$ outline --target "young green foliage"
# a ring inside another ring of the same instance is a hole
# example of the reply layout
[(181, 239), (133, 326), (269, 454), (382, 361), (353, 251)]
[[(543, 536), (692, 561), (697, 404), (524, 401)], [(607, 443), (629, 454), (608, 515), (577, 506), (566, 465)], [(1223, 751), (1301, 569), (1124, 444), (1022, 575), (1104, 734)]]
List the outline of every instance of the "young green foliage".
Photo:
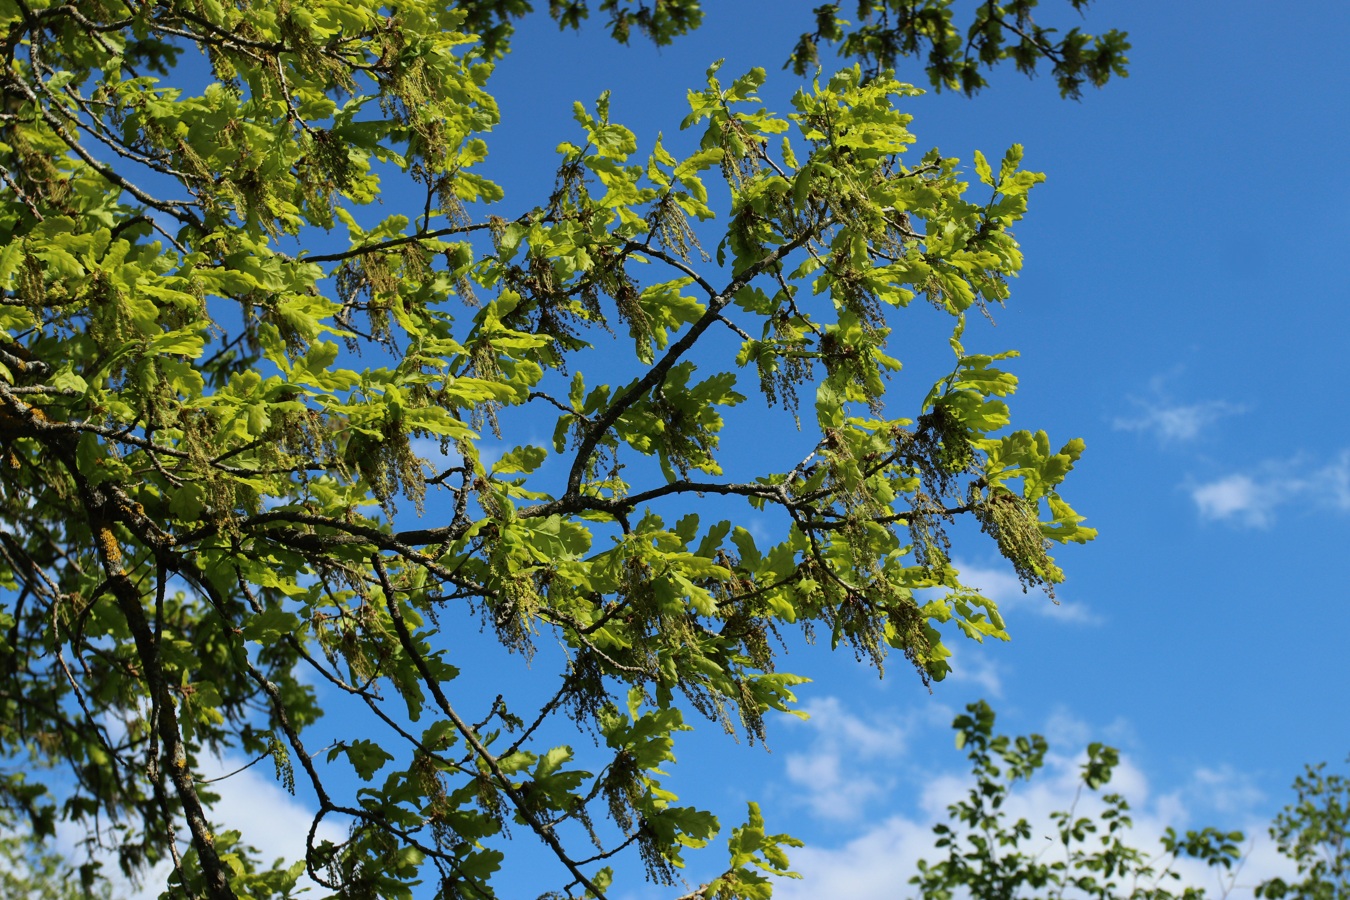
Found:
[(1256, 886), (1255, 897), (1276, 900), (1287, 897), (1308, 898), (1312, 900), (1345, 900), (1350, 897), (1350, 778), (1340, 773), (1327, 773), (1325, 764), (1309, 765), (1293, 784), (1297, 798), (1277, 816), (1269, 831), (1280, 853), (1295, 863), (1298, 879), (1274, 878)]
[[(289, 895), (303, 876), (335, 896), (404, 897), (419, 879), (445, 897), (491, 897), (514, 838), (536, 840), (556, 863), (545, 886), (563, 896), (607, 896), (617, 856), (630, 849), (661, 884), (720, 832), (712, 813), (683, 805), (663, 783), (678, 733), (698, 714), (763, 741), (769, 716), (792, 713), (799, 675), (778, 670), (777, 640), (789, 627), (822, 632), (877, 664), (896, 649), (928, 680), (948, 672), (943, 622), (976, 639), (1009, 636), (993, 601), (960, 584), (946, 530), (961, 515), (975, 520), (1028, 585), (1062, 580), (1047, 547), (1093, 536), (1058, 491), (1083, 446), (1074, 440), (1054, 454), (1044, 432), (1008, 431), (1014, 376), (960, 344), (967, 311), (1004, 302), (1022, 259), (1011, 231), (1039, 177), (1010, 149), (997, 173), (979, 156), (974, 187), (956, 159), (912, 153), (907, 84), (853, 67), (798, 91), (786, 116), (760, 103), (761, 69), (724, 83), (715, 65), (688, 101), (698, 148), (685, 158), (611, 120), (607, 96), (576, 109), (577, 130), (558, 149), (556, 190), (505, 212), (503, 190), (476, 172), (498, 113), (488, 86), (491, 52), (468, 31), (488, 15), (519, 15), (529, 5), (315, 0), (304, 4), (18, 0), (0, 4), (6, 65), (0, 85), (0, 633), (1, 808), (21, 811), (47, 836), (58, 816), (91, 830), (115, 827), (128, 872), (168, 860), (178, 893), (216, 898)], [(318, 809), (304, 859), (274, 865), (212, 819), (218, 795), (198, 777), (208, 759), (227, 753), (271, 762), (285, 788), (305, 790)], [(952, 319), (954, 360), (911, 421), (886, 408), (897, 318), (918, 295)], [(800, 462), (749, 457), (723, 445), (724, 430), (757, 390), (770, 405), (808, 403)], [(765, 898), (793, 839), (768, 833), (755, 806), (704, 896)], [(524, 674), (459, 670), (462, 647), (477, 629), (518, 657), (561, 670), (542, 701), (523, 690), (484, 700), (480, 686)], [(661, 40), (697, 23), (693, 4), (638, 5), (635, 22)], [(777, 518), (768, 537), (710, 514), (718, 497)], [(314, 728), (322, 713), (363, 724), (329, 743)], [(60, 765), (59, 790), (24, 777)], [(577, 728), (596, 745), (578, 756)]]
[(1243, 834), (1208, 827), (1178, 835), (1171, 827), (1165, 831), (1160, 853), (1148, 853), (1130, 844), (1132, 822), (1126, 798), (1116, 792), (1101, 795), (1101, 811), (1091, 815), (1078, 809), (1086, 791), (1094, 794), (1109, 785), (1120, 755), (1114, 748), (1095, 742), (1088, 745), (1079, 785), (1069, 809), (1050, 814), (1054, 835), (1044, 835), (1023, 817), (1013, 821), (1005, 807), (1019, 781), (1028, 781), (1044, 766), (1049, 747), (1042, 735), (1012, 737), (995, 733), (993, 710), (982, 700), (954, 720), (957, 749), (966, 749), (975, 781), (966, 798), (948, 807), (949, 822), (934, 825), (935, 847), (947, 856), (934, 864), (920, 859), (917, 875), (910, 879), (922, 900), (948, 900), (955, 896), (1012, 898), (1065, 896), (1141, 900), (1202, 900), (1204, 889), (1180, 884), (1181, 874), (1174, 868), (1177, 860), (1187, 856), (1228, 874), (1240, 859)]

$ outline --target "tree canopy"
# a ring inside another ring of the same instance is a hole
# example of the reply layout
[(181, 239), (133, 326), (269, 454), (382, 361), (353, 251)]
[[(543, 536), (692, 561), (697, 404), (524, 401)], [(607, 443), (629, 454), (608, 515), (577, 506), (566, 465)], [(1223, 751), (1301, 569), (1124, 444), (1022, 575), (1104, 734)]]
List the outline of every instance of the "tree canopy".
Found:
[[(759, 101), (763, 70), (724, 75), (715, 64), (689, 98), (688, 153), (610, 120), (607, 96), (576, 108), (549, 197), (516, 199), (478, 173), (498, 114), (488, 79), (525, 2), (3, 0), (0, 141), (0, 401), (0, 805), (48, 836), (59, 818), (83, 827), (131, 873), (170, 860), (173, 896), (287, 896), (301, 876), (340, 897), (402, 897), (419, 880), (442, 897), (489, 898), (514, 842), (535, 841), (554, 862), (541, 888), (560, 896), (607, 896), (617, 860), (634, 854), (662, 884), (721, 828), (712, 813), (682, 804), (662, 782), (679, 733), (700, 716), (762, 740), (767, 716), (792, 713), (797, 675), (777, 669), (779, 639), (791, 627), (880, 663), (895, 649), (927, 680), (947, 674), (950, 636), (1008, 638), (996, 604), (961, 583), (949, 546), (961, 519), (983, 531), (1027, 585), (1050, 589), (1063, 577), (1047, 548), (1093, 537), (1059, 490), (1084, 445), (1010, 426), (1011, 352), (966, 352), (965, 318), (1003, 303), (1023, 260), (1012, 232), (1037, 181), (1015, 145), (994, 162), (917, 152), (894, 60), (925, 52), (934, 85), (977, 91), (989, 66), (1049, 59), (1066, 94), (1122, 71), (1123, 37), (1054, 36), (1031, 23), (1032, 0), (980, 4), (961, 45), (947, 1), (862, 3), (856, 27), (827, 5), (791, 59), (803, 71), (827, 41), (860, 63), (802, 87), (781, 115)], [(221, 786), (202, 778), (203, 761), (229, 753), (271, 761), (282, 783), (311, 797), (317, 811), (305, 859), (274, 864), (212, 819)], [(916, 410), (887, 408), (898, 315), (916, 300), (950, 316), (952, 359)], [(729, 835), (727, 864), (690, 896), (766, 898), (794, 839), (770, 831), (755, 806)], [(767, 403), (805, 450), (797, 461), (733, 453), (719, 439), (736, 406)], [(601, 3), (613, 33), (669, 40), (700, 22), (697, 2)], [(517, 669), (461, 670), (478, 632), (512, 652)], [(779, 523), (771, 538), (756, 537), (725, 512), (733, 501)], [(328, 746), (313, 739), (320, 715), (353, 724)], [(583, 2), (549, 4), (565, 27), (586, 17)]]

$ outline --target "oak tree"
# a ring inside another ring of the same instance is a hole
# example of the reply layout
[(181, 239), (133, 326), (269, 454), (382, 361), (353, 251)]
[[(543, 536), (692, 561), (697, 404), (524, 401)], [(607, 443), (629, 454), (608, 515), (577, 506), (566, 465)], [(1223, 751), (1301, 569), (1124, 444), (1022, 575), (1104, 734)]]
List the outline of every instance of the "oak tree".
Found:
[[(758, 100), (762, 69), (725, 77), (715, 65), (689, 97), (688, 153), (610, 120), (607, 98), (576, 108), (548, 197), (514, 198), (479, 173), (498, 115), (489, 77), (527, 3), (348, 0), (2, 0), (0, 7), (0, 729), (0, 805), (49, 836), (58, 818), (83, 827), (131, 873), (168, 861), (172, 896), (287, 896), (301, 877), (341, 897), (403, 897), (419, 879), (440, 897), (492, 897), (506, 858), (530, 841), (554, 860), (541, 885), (559, 896), (607, 896), (617, 861), (634, 854), (661, 884), (720, 831), (717, 819), (662, 786), (678, 733), (702, 716), (762, 740), (766, 717), (792, 713), (796, 675), (777, 669), (780, 635), (798, 629), (877, 662), (896, 650), (927, 680), (944, 677), (951, 634), (1007, 639), (996, 604), (960, 583), (948, 537), (958, 519), (973, 521), (1030, 587), (1062, 579), (1048, 547), (1093, 536), (1058, 491), (1084, 446), (1010, 426), (1011, 353), (969, 353), (961, 343), (966, 318), (1003, 303), (1023, 260), (1012, 232), (1040, 175), (1022, 168), (1021, 149), (968, 163), (912, 149), (907, 87), (888, 71), (897, 58), (926, 52), (935, 84), (973, 92), (994, 63), (1050, 61), (1065, 92), (1121, 71), (1124, 41), (1033, 28), (1030, 0), (980, 4), (963, 51), (946, 0), (862, 3), (856, 31), (827, 6), (792, 57), (803, 72), (829, 40), (861, 63), (804, 85), (780, 114)], [(265, 760), (317, 810), (304, 858), (276, 864), (213, 816), (224, 783), (207, 783), (203, 765), (227, 754)], [(917, 409), (885, 404), (900, 314), (916, 303), (950, 315), (952, 359)], [(755, 806), (728, 841), (729, 860), (696, 896), (766, 898), (793, 839), (770, 832)], [(614, 35), (669, 40), (700, 22), (697, 2), (600, 2)], [(758, 404), (805, 450), (791, 462), (722, 445), (724, 421)], [(507, 665), (470, 669), (479, 640), (511, 650)], [(581, 23), (585, 2), (549, 4), (563, 26)], [(766, 516), (772, 536), (752, 536), (735, 509)], [(321, 715), (342, 735), (323, 741)]]

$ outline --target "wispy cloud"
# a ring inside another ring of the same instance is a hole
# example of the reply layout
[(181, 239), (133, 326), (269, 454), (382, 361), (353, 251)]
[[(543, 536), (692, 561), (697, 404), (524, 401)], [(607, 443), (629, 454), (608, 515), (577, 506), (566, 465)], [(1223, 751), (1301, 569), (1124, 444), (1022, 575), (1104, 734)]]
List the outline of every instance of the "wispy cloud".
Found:
[(1126, 399), (1132, 412), (1114, 417), (1111, 424), (1118, 430), (1149, 433), (1162, 443), (1184, 443), (1194, 441), (1210, 426), (1224, 417), (1240, 414), (1247, 411), (1247, 406), (1222, 400), (1210, 400), (1189, 403), (1176, 401), (1166, 385), (1181, 376), (1181, 368), (1158, 375), (1150, 379), (1147, 397), (1132, 396)]
[(1189, 486), (1189, 492), (1201, 516), (1208, 520), (1229, 522), (1250, 527), (1262, 528), (1271, 526), (1278, 507), (1298, 504), (1309, 508), (1329, 508), (1342, 512), (1350, 512), (1350, 450), (1346, 450), (1328, 464), (1310, 465), (1299, 459), (1282, 462), (1268, 461), (1247, 472), (1232, 473), (1213, 480)]
[(1129, 399), (1135, 410), (1133, 415), (1114, 417), (1112, 424), (1118, 430), (1148, 432), (1163, 442), (1178, 443), (1193, 441), (1209, 426), (1224, 417), (1245, 412), (1244, 406), (1223, 401), (1212, 401), (1190, 404), (1177, 404), (1159, 396), (1151, 400)]
[(948, 679), (953, 682), (973, 685), (981, 689), (983, 695), (995, 699), (1003, 697), (1003, 668), (985, 652), (967, 653), (963, 644), (959, 650), (957, 646), (949, 646), (950, 657), (947, 662), (953, 667)]
[(924, 704), (922, 711), (913, 715), (897, 717), (875, 716), (864, 718), (850, 712), (838, 698), (826, 697), (809, 703), (804, 707), (811, 717), (799, 726), (810, 729), (812, 736), (806, 750), (787, 754), (786, 773), (802, 801), (816, 817), (832, 820), (856, 819), (864, 814), (870, 802), (885, 796), (894, 785), (895, 763), (905, 754), (909, 739), (915, 731), (944, 724), (952, 719), (952, 711), (941, 703)]

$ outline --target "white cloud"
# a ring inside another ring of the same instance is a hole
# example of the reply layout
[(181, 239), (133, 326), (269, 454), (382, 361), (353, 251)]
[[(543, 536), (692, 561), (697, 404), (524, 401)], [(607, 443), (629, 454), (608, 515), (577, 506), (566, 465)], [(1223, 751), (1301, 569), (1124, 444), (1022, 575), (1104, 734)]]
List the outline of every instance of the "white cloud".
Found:
[(1269, 524), (1271, 512), (1275, 505), (1283, 501), (1281, 486), (1273, 483), (1259, 484), (1247, 475), (1237, 474), (1193, 487), (1191, 494), (1203, 518), (1211, 519), (1237, 519), (1248, 525), (1262, 527)]
[[(1288, 874), (1291, 868), (1265, 836), (1265, 823), (1253, 814), (1262, 797), (1248, 776), (1226, 767), (1197, 769), (1179, 789), (1160, 795), (1153, 791), (1148, 778), (1129, 755), (1124, 753), (1107, 790), (1123, 793), (1130, 802), (1133, 827), (1125, 842), (1148, 853), (1162, 852), (1158, 840), (1169, 825), (1180, 831), (1211, 823), (1225, 831), (1240, 827), (1249, 837), (1242, 868), (1225, 878), (1193, 860), (1181, 860), (1174, 866), (1182, 881), (1168, 883), (1175, 892), (1181, 884), (1203, 887), (1216, 896), (1247, 898), (1256, 884), (1276, 874)], [(964, 797), (972, 785), (971, 777), (955, 770), (926, 779), (915, 816), (899, 815), (861, 820), (866, 823), (837, 846), (809, 846), (791, 853), (793, 867), (804, 879), (780, 882), (775, 892), (775, 900), (805, 900), (818, 897), (843, 896), (853, 900), (888, 900), (912, 894), (907, 881), (917, 872), (917, 860), (939, 861), (931, 824), (946, 820), (946, 806)], [(1023, 844), (1023, 851), (1052, 853), (1059, 847), (1051, 812), (1073, 808), (1076, 815), (1095, 817), (1104, 807), (1098, 793), (1077, 790), (1085, 755), (1068, 756), (1054, 751), (1067, 747), (1082, 747), (1082, 743), (1059, 744), (1055, 738), (1081, 739), (1093, 731), (1061, 710), (1044, 730), (1053, 737), (1045, 766), (1030, 783), (1019, 783), (1004, 806), (1010, 824), (1024, 817), (1031, 827), (1032, 840)], [(1108, 731), (1128, 730), (1128, 725), (1116, 724)]]
[(1331, 462), (1321, 466), (1309, 466), (1302, 458), (1284, 462), (1268, 461), (1245, 473), (1235, 473), (1189, 487), (1189, 492), (1202, 518), (1217, 521), (1227, 521), (1251, 527), (1264, 528), (1272, 524), (1277, 507), (1293, 504), (1350, 512), (1350, 450), (1345, 450)]
[(1114, 417), (1112, 424), (1117, 430), (1150, 432), (1162, 442), (1185, 442), (1195, 440), (1205, 428), (1224, 417), (1245, 412), (1245, 407), (1223, 401), (1210, 401), (1193, 404), (1176, 404), (1159, 397), (1151, 401), (1144, 401), (1132, 398), (1130, 402), (1136, 409), (1135, 415)]

